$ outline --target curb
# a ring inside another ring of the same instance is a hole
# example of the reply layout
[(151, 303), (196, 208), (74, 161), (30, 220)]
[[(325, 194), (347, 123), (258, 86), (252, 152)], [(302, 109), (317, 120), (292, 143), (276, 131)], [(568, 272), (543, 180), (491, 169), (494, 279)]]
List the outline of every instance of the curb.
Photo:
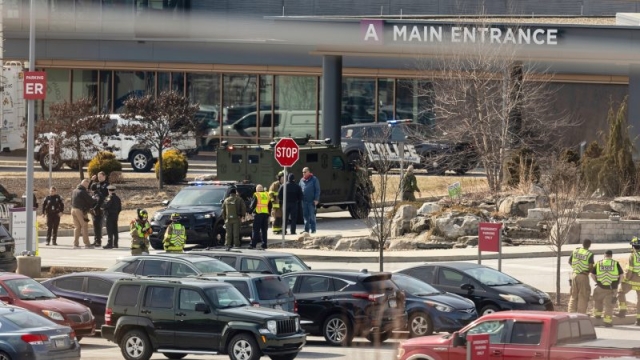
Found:
[[(612, 323), (614, 326), (623, 325), (634, 325), (636, 322), (636, 316), (634, 315), (628, 315), (623, 318), (618, 317), (614, 316), (612, 318)], [(604, 323), (602, 319), (597, 319), (593, 317), (591, 317), (591, 321), (594, 326), (597, 327), (604, 327)]]
[[(59, 229), (57, 235), (59, 237), (70, 237), (74, 236), (74, 229)], [(127, 232), (130, 230), (129, 226), (126, 225), (122, 226), (118, 226), (118, 232)], [(46, 237), (48, 231), (44, 230), (38, 230), (38, 237)], [(94, 230), (92, 225), (89, 225), (88, 234), (90, 236), (94, 236)], [(107, 234), (106, 227), (102, 227), (102, 234), (105, 235)]]

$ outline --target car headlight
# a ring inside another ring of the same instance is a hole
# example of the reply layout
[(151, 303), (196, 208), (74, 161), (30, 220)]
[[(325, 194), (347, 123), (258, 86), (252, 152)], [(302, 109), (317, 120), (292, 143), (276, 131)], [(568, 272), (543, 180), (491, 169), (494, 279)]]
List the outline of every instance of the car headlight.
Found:
[(524, 299), (521, 297), (516, 295), (508, 294), (500, 294), (500, 297), (510, 302), (517, 303), (525, 303)]
[(194, 215), (194, 218), (197, 220), (205, 219), (209, 219), (213, 217), (213, 214), (209, 213), (207, 214), (198, 214)]
[(267, 321), (267, 330), (271, 333), (275, 335), (277, 335), (277, 324), (275, 320), (271, 320)]
[(426, 304), (433, 307), (437, 310), (443, 312), (449, 312), (453, 311), (453, 308), (450, 307), (443, 304), (438, 303), (430, 301), (425, 301)]
[(64, 317), (58, 312), (50, 310), (42, 310), (43, 313), (48, 317), (54, 320), (60, 321), (64, 321)]
[(301, 318), (297, 317), (295, 319), (295, 326), (296, 332), (300, 331), (300, 319)]

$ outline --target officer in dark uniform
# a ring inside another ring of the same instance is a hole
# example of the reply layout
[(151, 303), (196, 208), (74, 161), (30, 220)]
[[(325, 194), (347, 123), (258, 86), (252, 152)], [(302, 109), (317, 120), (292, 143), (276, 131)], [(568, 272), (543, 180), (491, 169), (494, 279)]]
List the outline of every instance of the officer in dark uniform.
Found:
[(108, 191), (108, 195), (104, 202), (104, 206), (103, 207), (106, 220), (106, 227), (108, 242), (103, 248), (104, 249), (118, 248), (118, 242), (119, 238), (118, 231), (118, 218), (122, 208), (121, 205), (121, 200), (116, 193), (116, 187), (112, 185), (107, 186)]
[(56, 187), (51, 186), (49, 195), (44, 200), (42, 210), (42, 215), (47, 217), (47, 230), (46, 245), (49, 245), (52, 240), (53, 245), (57, 245), (57, 233), (60, 222), (60, 218), (64, 210), (64, 205), (62, 197), (58, 195)]
[(103, 219), (104, 219), (103, 206), (105, 199), (109, 196), (108, 189), (109, 184), (106, 175), (102, 170), (96, 175), (92, 175), (89, 187), (93, 192), (92, 196), (97, 203), (96, 204), (91, 212), (94, 230), (94, 246), (101, 246)]

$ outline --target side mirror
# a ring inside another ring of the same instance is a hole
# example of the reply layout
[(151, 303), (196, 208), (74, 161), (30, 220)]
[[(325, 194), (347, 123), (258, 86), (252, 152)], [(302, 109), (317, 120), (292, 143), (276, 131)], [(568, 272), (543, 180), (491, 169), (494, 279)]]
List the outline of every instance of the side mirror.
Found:
[(460, 286), (461, 290), (462, 290), (470, 292), (474, 291), (474, 286), (470, 284), (463, 284)]
[(164, 206), (168, 206), (170, 202), (169, 200), (163, 200), (161, 204)]
[(466, 346), (466, 338), (463, 336), (458, 332), (454, 332), (452, 336), (453, 337), (452, 346), (455, 347), (462, 347)]
[(197, 303), (195, 306), (195, 311), (204, 313), (205, 314), (211, 313), (210, 312), (210, 308), (207, 304), (203, 303)]
[(13, 303), (12, 299), (8, 296), (0, 296), (0, 301), (4, 302), (8, 304), (12, 304)]

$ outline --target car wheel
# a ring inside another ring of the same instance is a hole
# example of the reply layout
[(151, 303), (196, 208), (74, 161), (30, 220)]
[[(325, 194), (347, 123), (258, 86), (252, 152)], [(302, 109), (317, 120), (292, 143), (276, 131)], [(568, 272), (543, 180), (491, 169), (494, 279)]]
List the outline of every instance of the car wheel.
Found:
[(365, 162), (366, 158), (365, 158), (358, 152), (352, 152), (347, 155), (347, 159), (348, 163), (352, 163), (358, 165), (362, 164)]
[(52, 171), (57, 171), (61, 169), (63, 165), (63, 163), (59, 157), (59, 156), (54, 154), (52, 158), (49, 154), (48, 148), (43, 148), (40, 153), (40, 161), (39, 161), (42, 169), (48, 171), (49, 169), (49, 162), (50, 156), (52, 159)]
[(213, 234), (210, 238), (210, 242), (209, 246), (220, 246), (224, 245), (226, 238), (226, 229), (224, 228), (224, 224), (222, 221), (218, 221), (214, 226)]
[(375, 345), (377, 345), (381, 344), (385, 341), (390, 337), (391, 332), (386, 332), (382, 333), (369, 333), (366, 337), (366, 339)]
[(8, 354), (4, 352), (0, 352), (0, 360), (11, 360), (11, 358)]
[(144, 151), (137, 150), (132, 153), (130, 160), (132, 168), (136, 172), (147, 172), (151, 169), (153, 164), (152, 159), (149, 153)]
[(431, 319), (426, 313), (422, 312), (417, 312), (412, 314), (409, 318), (409, 332), (411, 338), (415, 337), (431, 335), (434, 331)]
[(480, 312), (480, 316), (483, 316), (489, 314), (494, 313), (499, 311), (499, 308), (494, 305), (487, 305), (483, 307)]
[(241, 333), (232, 338), (228, 346), (228, 353), (231, 360), (258, 360), (262, 355), (259, 349), (256, 341), (252, 335), (245, 333)]
[(292, 353), (294, 354), (276, 355), (270, 355), (269, 357), (273, 360), (292, 360), (296, 358), (298, 354), (299, 353)]
[(333, 346), (349, 346), (354, 338), (354, 331), (352, 326), (345, 316), (339, 314), (335, 314), (330, 316), (325, 320), (322, 333), (329, 344)]
[(359, 187), (356, 190), (355, 200), (355, 204), (351, 204), (347, 206), (350, 214), (354, 219), (366, 219), (368, 216), (371, 208), (370, 201), (370, 195)]
[(158, 240), (150, 240), (150, 244), (153, 249), (156, 250), (163, 250), (164, 248), (162, 241)]
[(77, 159), (76, 161), (69, 161), (64, 164), (69, 167), (69, 168), (73, 170), (78, 170), (79, 168)]
[(189, 354), (183, 353), (162, 353), (163, 355), (169, 359), (177, 359), (175, 360), (181, 359), (187, 356)]
[(148, 360), (151, 356), (153, 352), (149, 339), (145, 332), (136, 329), (128, 331), (122, 338), (120, 342), (121, 353), (126, 360)]

